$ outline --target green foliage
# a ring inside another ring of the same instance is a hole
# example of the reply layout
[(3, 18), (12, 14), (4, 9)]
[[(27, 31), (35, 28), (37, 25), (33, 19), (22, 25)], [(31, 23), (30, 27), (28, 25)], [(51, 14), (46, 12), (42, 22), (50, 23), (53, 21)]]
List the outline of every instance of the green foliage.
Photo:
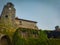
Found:
[(39, 41), (41, 45), (48, 45), (48, 42), (47, 44), (48, 40), (46, 33), (44, 31), (40, 30), (39, 33)]
[(14, 33), (13, 40), (13, 45), (27, 45), (26, 41), (27, 42), (24, 38), (22, 38), (20, 37), (18, 31), (18, 30)]
[[(60, 39), (49, 39), (47, 37), (46, 31), (43, 31), (43, 30), (25, 29), (25, 28), (18, 28), (15, 32), (14, 35), (12, 35), (13, 33), (4, 28), (2, 30), (0, 30), (0, 33), (7, 34), (9, 36), (12, 37), (12, 43), (13, 43), (13, 45), (60, 45)], [(28, 37), (25, 38), (25, 37), (22, 38), (21, 32), (25, 33), (26, 31), (28, 35)], [(34, 38), (33, 35), (36, 35), (37, 34), (37, 37)], [(12, 36), (13, 36), (13, 37)]]
[[(14, 34), (13, 39), (13, 41), (14, 45), (41, 45), (39, 44), (43, 45), (47, 45), (46, 41), (47, 43), (47, 37), (45, 33), (43, 32), (45, 31), (40, 31), (31, 29), (27, 29), (23, 28), (21, 29), (20, 27), (19, 30), (18, 28)], [(38, 38), (35, 37), (34, 39), (32, 36), (27, 38), (27, 39), (21, 37), (21, 35), (19, 31), (27, 32), (26, 31), (31, 35), (34, 34), (38, 34)]]
[(60, 45), (60, 39), (49, 39), (48, 41), (48, 45)]

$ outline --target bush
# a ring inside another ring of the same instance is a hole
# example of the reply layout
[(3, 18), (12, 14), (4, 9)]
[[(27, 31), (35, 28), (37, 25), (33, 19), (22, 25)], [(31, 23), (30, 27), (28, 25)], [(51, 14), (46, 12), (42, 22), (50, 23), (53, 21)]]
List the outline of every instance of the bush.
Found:
[[(41, 45), (39, 44), (43, 45), (47, 45), (46, 41), (47, 43), (47, 37), (45, 32), (43, 31), (39, 31), (39, 33), (37, 29), (37, 31), (32, 29), (31, 30), (29, 29), (19, 28), (19, 29), (18, 28), (14, 34), (13, 39), (13, 41), (14, 45)], [(32, 36), (32, 34), (36, 34), (37, 33), (38, 34), (38, 38), (29, 37), (26, 39), (21, 37), (19, 30), (20, 31), (20, 30), (24, 32), (26, 31), (30, 33)]]
[(49, 39), (48, 41), (48, 45), (60, 45), (60, 39)]

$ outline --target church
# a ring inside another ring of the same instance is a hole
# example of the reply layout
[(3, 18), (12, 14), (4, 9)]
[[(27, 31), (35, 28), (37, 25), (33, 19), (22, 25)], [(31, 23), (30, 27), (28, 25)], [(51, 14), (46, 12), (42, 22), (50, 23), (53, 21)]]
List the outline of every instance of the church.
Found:
[(35, 21), (28, 20), (17, 18), (19, 17), (15, 17), (16, 13), (15, 15), (16, 11), (15, 7), (14, 9), (14, 4), (13, 4), (10, 2), (9, 2), (5, 5), (4, 6), (2, 12), (0, 16), (0, 29), (1, 27), (1, 26), (8, 27), (6, 28), (10, 27), (13, 28), (11, 27), (17, 28), (15, 27), (20, 28), (18, 27), (23, 28), (34, 29), (38, 29), (37, 24), (37, 22)]

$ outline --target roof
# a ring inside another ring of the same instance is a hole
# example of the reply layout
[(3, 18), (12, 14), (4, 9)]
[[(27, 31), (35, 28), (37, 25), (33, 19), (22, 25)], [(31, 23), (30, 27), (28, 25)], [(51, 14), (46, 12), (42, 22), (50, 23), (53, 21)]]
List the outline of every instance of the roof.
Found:
[[(38, 23), (35, 21), (28, 20), (24, 19), (21, 19), (17, 17), (14, 19), (21, 20), (29, 22)], [(1, 19), (1, 15), (0, 17)]]
[(29, 22), (38, 23), (35, 21), (27, 20), (23, 19), (19, 19), (17, 16), (15, 19), (25, 21)]

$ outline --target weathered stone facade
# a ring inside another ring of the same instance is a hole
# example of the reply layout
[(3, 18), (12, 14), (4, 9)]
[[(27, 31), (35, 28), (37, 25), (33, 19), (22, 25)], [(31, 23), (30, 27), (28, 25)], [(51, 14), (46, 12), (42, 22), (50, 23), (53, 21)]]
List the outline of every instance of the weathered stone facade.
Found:
[(38, 27), (36, 25), (37, 22), (28, 20), (23, 19), (15, 18), (16, 23), (18, 26), (19, 27), (32, 29), (38, 29)]
[(9, 28), (7, 27), (11, 28), (9, 27), (13, 28), (14, 26), (14, 28), (19, 27), (32, 29), (38, 29), (38, 27), (36, 25), (37, 22), (28, 20), (16, 18), (15, 15), (16, 9), (15, 9), (13, 4), (9, 2), (9, 3), (6, 4), (3, 9), (0, 17), (0, 28), (2, 23), (2, 26)]
[(10, 27), (14, 26), (15, 22), (14, 23), (15, 19), (15, 9), (13, 4), (11, 3), (7, 3), (4, 7), (1, 14), (1, 19), (0, 17), (1, 23), (5, 26), (12, 26)]

